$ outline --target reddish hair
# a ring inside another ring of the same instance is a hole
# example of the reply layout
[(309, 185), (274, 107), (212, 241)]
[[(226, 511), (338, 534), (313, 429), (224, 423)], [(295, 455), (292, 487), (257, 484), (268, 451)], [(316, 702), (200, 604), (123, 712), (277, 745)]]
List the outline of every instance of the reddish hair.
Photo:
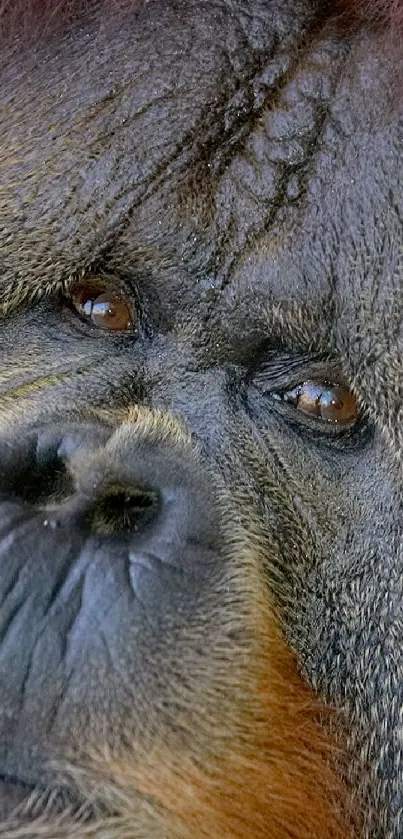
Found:
[(377, 26), (390, 34), (394, 37), (398, 34), (403, 32), (403, 0), (336, 0), (335, 4), (336, 10), (351, 20), (354, 20), (362, 24), (373, 25)]

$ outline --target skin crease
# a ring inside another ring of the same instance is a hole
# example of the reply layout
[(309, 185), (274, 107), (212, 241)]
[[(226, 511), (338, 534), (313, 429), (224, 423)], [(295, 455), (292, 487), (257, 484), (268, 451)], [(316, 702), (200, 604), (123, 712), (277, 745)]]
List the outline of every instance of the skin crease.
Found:
[[(385, 50), (385, 34), (356, 16), (354, 25), (339, 26), (324, 5), (304, 0), (207, 0), (152, 0), (115, 6), (89, 3), (39, 21), (36, 6), (16, 34), (12, 5), (3, 7), (0, 96), (0, 839), (230, 839), (339, 839), (355, 835), (371, 839), (398, 839), (402, 831), (402, 544), (402, 111), (396, 50)], [(304, 414), (279, 397), (311, 379), (352, 389), (363, 413), (347, 429)], [(128, 302), (133, 318), (125, 333), (111, 333), (78, 316), (71, 303), (72, 290), (96, 287)]]

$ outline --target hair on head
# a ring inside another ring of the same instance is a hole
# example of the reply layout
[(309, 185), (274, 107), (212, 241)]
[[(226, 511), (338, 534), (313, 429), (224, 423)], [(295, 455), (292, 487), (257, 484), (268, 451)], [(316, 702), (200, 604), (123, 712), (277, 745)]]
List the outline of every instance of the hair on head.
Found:
[(357, 24), (376, 27), (385, 32), (395, 40), (403, 33), (403, 0), (336, 0), (332, 4), (337, 14), (346, 19)]
[[(116, 19), (121, 13), (137, 11), (150, 0), (0, 0), (0, 39), (4, 41), (16, 37), (30, 40), (32, 36), (43, 36), (61, 28), (67, 27), (82, 16), (91, 15), (101, 22)], [(376, 27), (396, 42), (403, 31), (403, 0), (328, 0), (327, 6), (330, 16), (334, 15), (343, 24)]]
[(68, 30), (76, 21), (91, 19), (100, 22), (115, 21), (122, 14), (139, 11), (149, 0), (0, 0), (0, 41), (8, 41), (17, 38), (24, 42), (45, 38), (55, 32)]

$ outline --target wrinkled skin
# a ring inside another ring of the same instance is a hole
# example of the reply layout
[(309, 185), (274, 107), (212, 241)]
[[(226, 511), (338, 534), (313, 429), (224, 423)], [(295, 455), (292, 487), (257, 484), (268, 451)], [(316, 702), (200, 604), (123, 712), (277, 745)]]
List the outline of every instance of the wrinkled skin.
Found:
[[(134, 741), (142, 762), (150, 749), (220, 754), (235, 735), (237, 710), (248, 703), (249, 666), (258, 632), (253, 622), (267, 600), (279, 619), (304, 678), (327, 703), (342, 708), (347, 720), (349, 777), (365, 812), (365, 837), (395, 839), (402, 834), (402, 704), (403, 700), (402, 383), (402, 115), (393, 63), (375, 31), (337, 32), (309, 1), (163, 2), (153, 1), (105, 24), (92, 13), (41, 39), (36, 48), (12, 44), (2, 51), (0, 169), (0, 348), (0, 754), (2, 837), (12, 835), (9, 813), (35, 789), (52, 787), (52, 763), (99, 745), (112, 749)], [(347, 429), (305, 415), (277, 397), (310, 378), (353, 388), (363, 412)], [(130, 297), (137, 313), (128, 331), (112, 334), (79, 317), (69, 302), (70, 284), (87, 276)], [(134, 837), (183, 836), (144, 817), (135, 823)], [(65, 798), (74, 797), (73, 785), (57, 781)]]

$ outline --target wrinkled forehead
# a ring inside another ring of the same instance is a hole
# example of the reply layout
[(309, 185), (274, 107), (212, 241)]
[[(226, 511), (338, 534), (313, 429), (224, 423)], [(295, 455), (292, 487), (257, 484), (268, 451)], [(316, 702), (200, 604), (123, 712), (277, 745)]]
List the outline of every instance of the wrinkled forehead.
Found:
[[(308, 15), (301, 10), (294, 21), (295, 3), (283, 3), (280, 10), (270, 9), (267, 3), (255, 3), (251, 12), (245, 13), (238, 3), (231, 4), (218, 0), (204, 4), (182, 1), (152, 0), (148, 2), (126, 3), (129, 9), (102, 14), (102, 9), (95, 15), (81, 13), (73, 24), (65, 25), (54, 33), (37, 39), (35, 52), (22, 46), (19, 39), (7, 49), (2, 60), (3, 67), (2, 102), (8, 109), (7, 116), (18, 135), (18, 126), (25, 117), (31, 116), (33, 102), (40, 107), (37, 119), (38, 131), (61, 128), (73, 143), (79, 135), (83, 150), (99, 141), (99, 152), (115, 147), (118, 139), (126, 142), (125, 151), (130, 152), (130, 138), (134, 136), (133, 149), (138, 149), (133, 176), (150, 175), (155, 165), (172, 158), (182, 146), (191, 147), (196, 125), (201, 143), (206, 142), (214, 130), (217, 139), (223, 140), (223, 123), (216, 127), (216, 122), (231, 110), (245, 115), (258, 106), (264, 91), (248, 90), (253, 80), (262, 88), (278, 82), (285, 70), (284, 62), (276, 62), (266, 78), (259, 79), (269, 60), (278, 53), (279, 39), (294, 46), (299, 33), (307, 25)], [(117, 128), (121, 130), (118, 138), (111, 133)]]
[[(312, 319), (319, 334), (336, 316), (339, 341), (348, 340), (354, 330), (358, 355), (367, 354), (370, 337), (359, 332), (370, 321), (377, 335), (378, 350), (390, 329), (385, 300), (394, 319), (394, 335), (401, 320), (402, 173), (401, 160), (401, 113), (393, 97), (393, 73), (374, 35), (337, 36), (318, 15), (313, 3), (291, 0), (279, 2), (229, 3), (219, 0), (206, 3), (153, 1), (136, 3), (113, 16), (83, 13), (74, 25), (39, 39), (35, 50), (24, 51), (18, 41), (3, 52), (2, 93), (0, 226), (7, 234), (0, 246), (3, 284), (58, 282), (97, 263), (127, 265), (139, 272), (145, 264), (155, 266), (153, 282), (170, 289), (170, 305), (177, 308), (194, 298), (195, 283), (201, 298), (205, 293), (231, 322), (246, 299), (250, 329), (256, 322), (286, 338), (287, 323), (295, 324), (295, 304), (306, 327), (300, 334), (312, 340)], [(291, 309), (290, 317), (270, 318), (271, 303)]]

